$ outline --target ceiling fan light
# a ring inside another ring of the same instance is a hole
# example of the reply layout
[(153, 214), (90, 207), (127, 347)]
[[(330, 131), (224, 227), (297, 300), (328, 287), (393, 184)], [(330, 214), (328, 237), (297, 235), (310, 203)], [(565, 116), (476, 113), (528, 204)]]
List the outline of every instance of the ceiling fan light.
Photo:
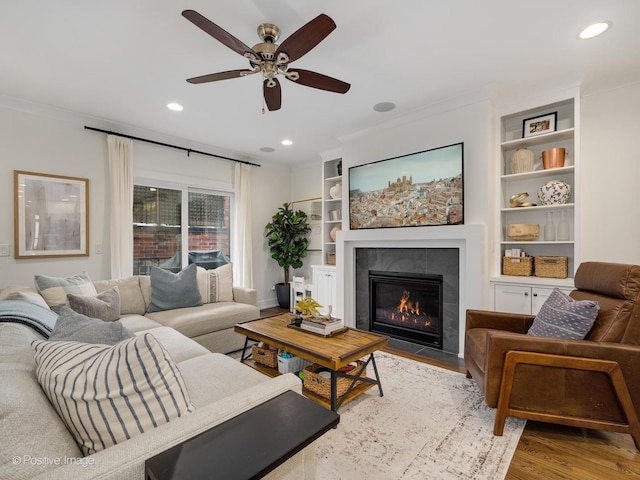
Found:
[(579, 32), (578, 37), (580, 39), (588, 39), (593, 38), (600, 35), (606, 31), (611, 27), (612, 23), (609, 21), (602, 21), (593, 23), (585, 27)]

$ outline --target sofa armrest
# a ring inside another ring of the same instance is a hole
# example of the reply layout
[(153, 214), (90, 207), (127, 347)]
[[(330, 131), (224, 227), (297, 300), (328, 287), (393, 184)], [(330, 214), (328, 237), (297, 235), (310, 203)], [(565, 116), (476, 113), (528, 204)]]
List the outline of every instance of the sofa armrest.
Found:
[(571, 340), (532, 336), (509, 332), (492, 330), (487, 333), (487, 352), (485, 376), (486, 386), (485, 396), (489, 405), (496, 406), (506, 353), (510, 351), (522, 351), (585, 358), (590, 358), (615, 361), (619, 364), (630, 392), (639, 392), (636, 394), (632, 393), (634, 404), (640, 409), (640, 377), (639, 373), (640, 357), (640, 347), (631, 345), (583, 340)]
[(509, 313), (480, 310), (470, 310), (466, 311), (466, 330), (477, 328), (485, 328), (525, 334), (531, 326), (536, 316), (530, 315)]
[(235, 394), (197, 409), (191, 413), (124, 442), (87, 457), (74, 464), (67, 464), (48, 471), (35, 478), (39, 480), (61, 480), (120, 479), (124, 480), (145, 478), (144, 471), (145, 460), (187, 440), (276, 396), (289, 390), (301, 393), (301, 382), (294, 374), (285, 374), (254, 386), (250, 389)]
[(257, 306), (257, 290), (244, 287), (234, 286), (233, 291), (234, 301), (238, 303), (242, 303)]

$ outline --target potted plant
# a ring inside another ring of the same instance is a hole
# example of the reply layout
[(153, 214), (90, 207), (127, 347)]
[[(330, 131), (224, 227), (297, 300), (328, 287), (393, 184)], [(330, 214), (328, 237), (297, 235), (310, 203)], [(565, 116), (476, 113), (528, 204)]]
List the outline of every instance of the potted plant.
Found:
[(290, 268), (301, 268), (303, 264), (302, 260), (306, 255), (309, 240), (306, 236), (311, 230), (307, 220), (307, 215), (303, 210), (292, 211), (290, 203), (284, 203), (272, 217), (271, 221), (265, 227), (265, 232), (271, 256), (284, 270), (284, 283), (279, 283), (275, 285), (279, 305), (283, 308), (289, 308), (289, 280)]

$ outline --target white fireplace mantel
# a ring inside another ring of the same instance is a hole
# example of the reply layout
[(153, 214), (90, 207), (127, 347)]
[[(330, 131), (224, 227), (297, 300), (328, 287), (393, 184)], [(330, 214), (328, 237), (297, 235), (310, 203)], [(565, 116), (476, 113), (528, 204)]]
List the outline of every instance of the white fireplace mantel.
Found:
[(344, 319), (347, 326), (355, 327), (355, 252), (357, 248), (459, 248), (460, 270), (459, 274), (460, 284), (459, 320), (460, 324), (459, 357), (464, 350), (465, 313), (468, 308), (483, 308), (483, 292), (486, 283), (483, 278), (485, 261), (484, 248), (484, 226), (480, 224), (465, 225), (397, 228), (366, 230), (345, 230), (338, 232), (336, 242), (337, 277), (336, 282), (336, 314)]

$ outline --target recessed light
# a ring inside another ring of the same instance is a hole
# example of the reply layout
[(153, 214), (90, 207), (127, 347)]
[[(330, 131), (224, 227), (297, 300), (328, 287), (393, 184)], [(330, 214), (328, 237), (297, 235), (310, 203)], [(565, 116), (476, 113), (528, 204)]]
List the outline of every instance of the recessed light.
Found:
[(290, 146), (294, 143), (292, 141), (288, 139), (283, 139), (285, 140), (282, 140), (281, 144), (285, 146)]
[(374, 111), (381, 112), (387, 112), (393, 110), (396, 106), (394, 103), (390, 102), (382, 102), (377, 104), (373, 107)]
[(580, 39), (589, 39), (600, 35), (606, 31), (612, 26), (612, 22), (608, 21), (604, 21), (602, 22), (596, 22), (589, 25), (585, 27), (579, 32), (578, 37)]
[(260, 148), (260, 151), (268, 153), (271, 153), (275, 151), (275, 148), (271, 147), (264, 147)]
[(168, 103), (166, 107), (173, 111), (183, 111), (183, 106), (177, 103)]

